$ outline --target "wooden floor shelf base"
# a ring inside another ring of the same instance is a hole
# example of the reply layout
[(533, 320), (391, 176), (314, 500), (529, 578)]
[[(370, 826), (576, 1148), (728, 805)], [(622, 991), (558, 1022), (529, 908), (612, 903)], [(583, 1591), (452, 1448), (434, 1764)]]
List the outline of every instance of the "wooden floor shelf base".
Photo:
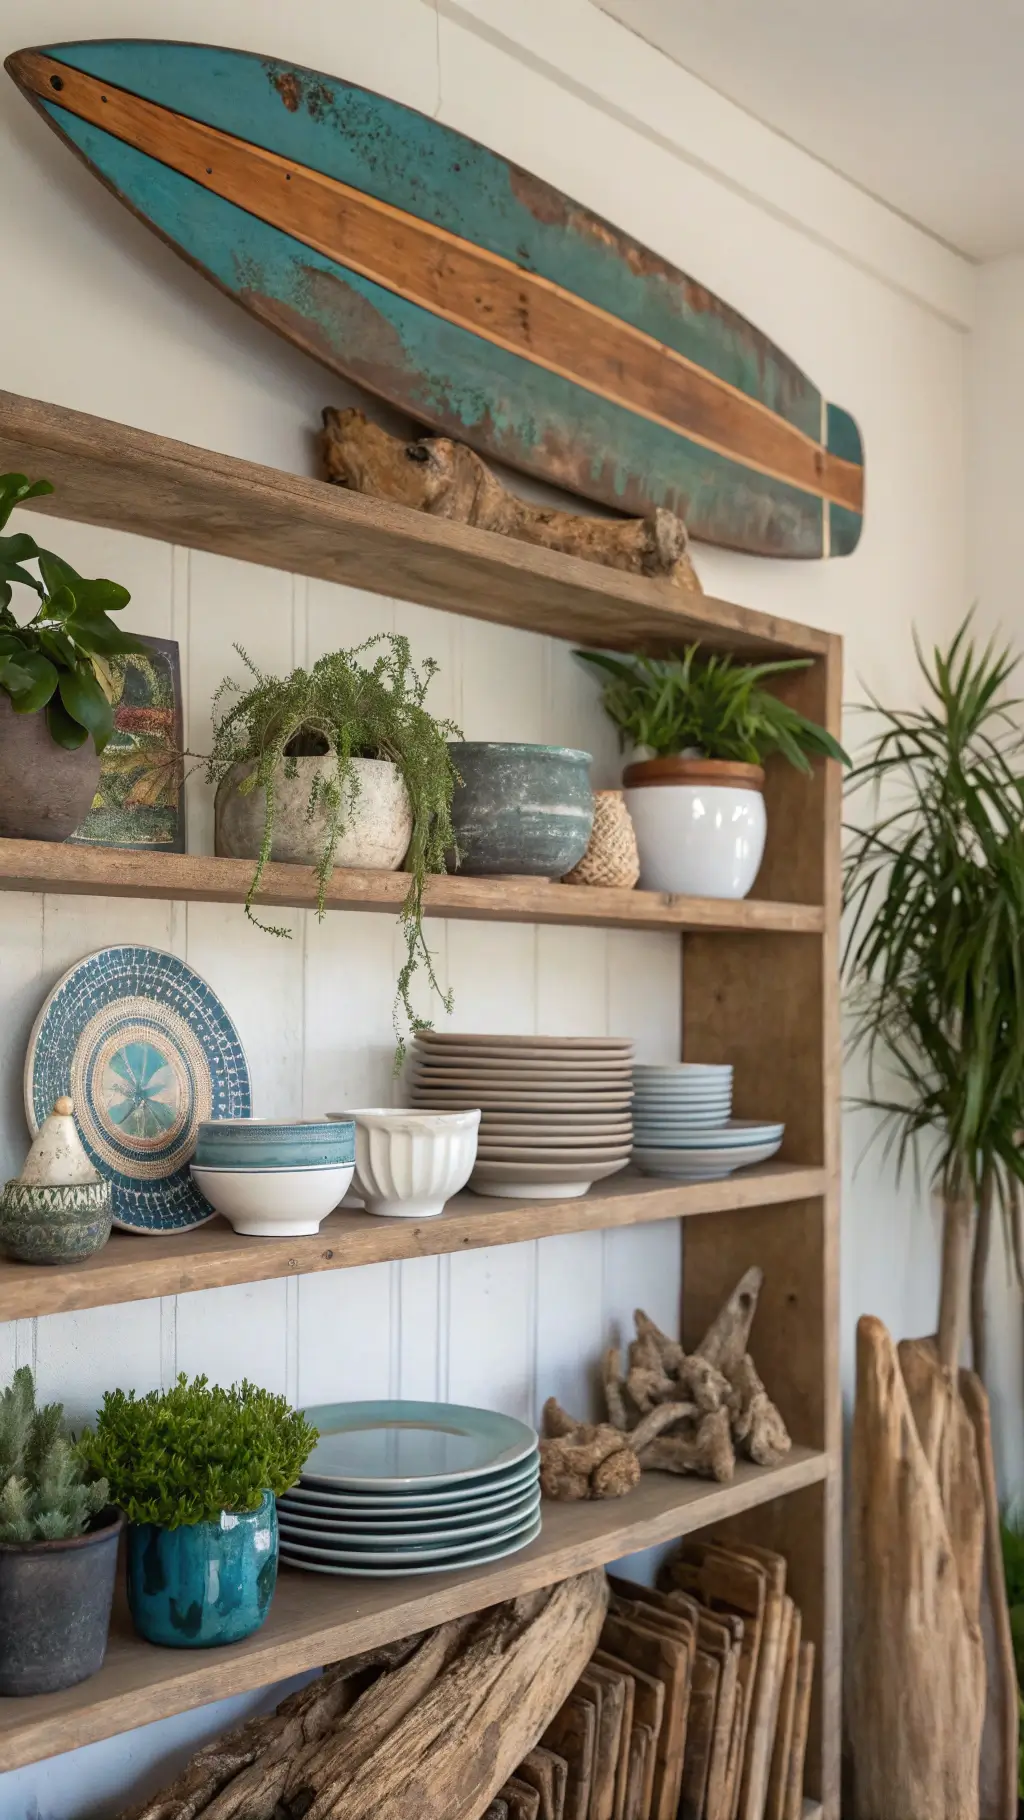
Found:
[[(766, 901), (687, 898), (663, 892), (570, 886), (535, 878), (493, 880), (456, 875), (431, 876), (425, 890), (425, 914), (435, 917), (627, 928), (636, 930), (822, 933), (824, 912), (819, 906)], [(34, 841), (0, 840), (0, 889), (242, 904), (253, 874), (252, 861)], [(328, 883), (326, 908), (399, 913), (410, 886), (409, 874), (337, 869)], [(258, 901), (261, 906), (316, 908), (318, 883), (313, 868), (273, 863), (266, 870)]]
[(530, 1547), (503, 1561), (462, 1574), (443, 1574), (403, 1580), (335, 1579), (283, 1569), (266, 1626), (242, 1644), (212, 1651), (160, 1649), (144, 1643), (133, 1631), (125, 1609), (116, 1612), (105, 1666), (94, 1678), (57, 1694), (0, 1701), (0, 1772), (295, 1674), (487, 1606), (695, 1530), (825, 1480), (830, 1468), (826, 1454), (796, 1447), (787, 1461), (774, 1470), (741, 1465), (732, 1484), (722, 1485), (649, 1473), (627, 1499), (581, 1504), (545, 1504), (543, 1533)]
[(592, 1229), (621, 1227), (809, 1199), (826, 1192), (827, 1177), (821, 1169), (777, 1162), (750, 1169), (724, 1181), (682, 1184), (627, 1173), (595, 1186), (587, 1196), (563, 1201), (512, 1201), (463, 1193), (451, 1199), (440, 1216), (425, 1221), (383, 1218), (360, 1212), (338, 1212), (328, 1217), (316, 1235), (283, 1239), (246, 1237), (235, 1233), (219, 1218), (188, 1233), (152, 1236), (115, 1232), (104, 1249), (79, 1263), (42, 1267), (0, 1258), (0, 1321), (399, 1259), (432, 1256)]

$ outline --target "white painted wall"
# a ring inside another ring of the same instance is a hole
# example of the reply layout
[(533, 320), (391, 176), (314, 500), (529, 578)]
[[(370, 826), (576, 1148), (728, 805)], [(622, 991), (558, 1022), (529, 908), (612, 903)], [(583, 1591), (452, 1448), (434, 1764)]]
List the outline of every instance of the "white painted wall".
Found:
[[(147, 0), (145, 31), (266, 51), (360, 80), (479, 136), (616, 220), (745, 311), (860, 420), (867, 446), (869, 498), (863, 547), (848, 563), (785, 565), (699, 551), (708, 589), (844, 633), (852, 697), (862, 680), (890, 696), (916, 687), (909, 627), (943, 636), (964, 603), (963, 334), (971, 308), (971, 272), (955, 258), (705, 91), (582, 0), (373, 1)], [(300, 1400), (363, 1394), (452, 1395), (531, 1416), (549, 1390), (581, 1404), (600, 1344), (639, 1300), (671, 1326), (678, 1297), (677, 1236), (665, 1226), (260, 1285), (0, 1328), (0, 1370), (34, 1361), (43, 1391), (85, 1416), (107, 1384), (165, 1385), (178, 1369), (252, 1375)], [(0, 299), (0, 377), (7, 387), (302, 472), (311, 468), (310, 431), (338, 384), (222, 299), (133, 220), (77, 165), (9, 86), (0, 89), (7, 227), (19, 255)], [(24, 1140), (19, 1088), (23, 1042), (42, 997), (66, 965), (110, 940), (143, 939), (187, 955), (226, 999), (249, 1051), (259, 1111), (286, 1115), (387, 1091), (395, 930), (385, 918), (293, 916), (293, 942), (258, 936), (233, 908), (3, 896), (0, 914), (0, 1164), (18, 1164)], [(434, 706), (459, 718), (468, 736), (566, 740), (594, 751), (598, 783), (612, 776), (612, 743), (565, 649), (549, 641), (117, 535), (65, 526), (59, 546), (87, 571), (112, 573), (133, 588), (132, 625), (180, 639), (191, 744), (207, 738), (209, 697), (240, 637), (264, 665), (286, 665), (392, 625), (442, 661)], [(464, 1028), (629, 1033), (647, 1058), (678, 1054), (679, 944), (666, 936), (438, 924), (438, 958)], [(854, 1316), (870, 1307), (902, 1332), (926, 1331), (934, 1316), (936, 1270), (933, 1216), (873, 1158), (854, 1174), (865, 1127), (852, 1121), (846, 1147), (843, 1353), (848, 1374)], [(75, 1820), (111, 1814), (191, 1738), (210, 1735), (229, 1715), (213, 1710), (0, 1778), (0, 1820)], [(4, 0), (2, 47), (141, 30), (133, 0)], [(209, 794), (194, 782), (189, 799), (189, 844), (210, 850)]]

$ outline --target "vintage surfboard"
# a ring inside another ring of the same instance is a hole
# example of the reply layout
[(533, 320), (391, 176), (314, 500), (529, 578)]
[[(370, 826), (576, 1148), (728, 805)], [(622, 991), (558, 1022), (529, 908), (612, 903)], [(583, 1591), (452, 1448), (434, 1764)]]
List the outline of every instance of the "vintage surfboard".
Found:
[(681, 514), (698, 539), (761, 555), (802, 558), (849, 554), (858, 543), (863, 511), (863, 448), (856, 424), (750, 323), (665, 260), (542, 181), (435, 120), (345, 81), (242, 52), (152, 39), (64, 44), (14, 53), (5, 66), (24, 93), (112, 191), (188, 260), (253, 314), (334, 371), (377, 394), (413, 418), (518, 469), (632, 515), (662, 504)]

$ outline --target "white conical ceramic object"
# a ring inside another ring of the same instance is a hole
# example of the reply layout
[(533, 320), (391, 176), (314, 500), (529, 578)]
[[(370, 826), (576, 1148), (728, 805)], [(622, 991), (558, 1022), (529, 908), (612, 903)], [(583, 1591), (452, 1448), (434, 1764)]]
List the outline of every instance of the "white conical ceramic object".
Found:
[(100, 1179), (83, 1146), (73, 1115), (73, 1101), (67, 1097), (57, 1098), (52, 1112), (42, 1123), (32, 1143), (19, 1179), (24, 1184), (41, 1187), (92, 1184)]

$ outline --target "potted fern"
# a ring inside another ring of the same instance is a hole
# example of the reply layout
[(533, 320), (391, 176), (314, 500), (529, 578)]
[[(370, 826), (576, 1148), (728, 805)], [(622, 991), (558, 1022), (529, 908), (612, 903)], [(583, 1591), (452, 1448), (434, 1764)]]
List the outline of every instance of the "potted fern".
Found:
[(153, 1643), (174, 1647), (205, 1647), (238, 1641), (258, 1629), (266, 1618), (276, 1583), (278, 1540), (275, 1498), (295, 1482), (319, 1434), (284, 1400), (246, 1381), (227, 1389), (182, 1375), (167, 1393), (106, 1392), (94, 1429), (85, 1431), (79, 1442), (81, 1457), (108, 1483), (110, 1498), (128, 1517), (127, 1588), (131, 1615), (140, 1634)]
[[(289, 931), (259, 922), (253, 907), (269, 860), (313, 866), (318, 879), (318, 914), (323, 917), (327, 885), (334, 867), (395, 870), (404, 864), (411, 878), (401, 916), (407, 951), (399, 976), (395, 1012), (401, 1054), (400, 1011), (415, 1030), (426, 1025), (411, 1004), (410, 983), (419, 964), (448, 1010), (451, 1004), (438, 985), (422, 927), (423, 890), (427, 874), (446, 870), (446, 855), (455, 848), (451, 803), (457, 775), (447, 741), (460, 734), (453, 722), (435, 719), (423, 704), (437, 665), (431, 658), (416, 667), (406, 637), (382, 633), (351, 649), (322, 656), (309, 670), (297, 669), (284, 679), (261, 674), (240, 647), (235, 647), (254, 680), (243, 693), (227, 678), (214, 697), (215, 729), (207, 776), (216, 784), (215, 841), (217, 854), (254, 860), (255, 866), (245, 905), (247, 916), (270, 933), (287, 936)], [(360, 660), (380, 646), (370, 661)]]
[(22, 1366), (0, 1397), (0, 1695), (26, 1696), (57, 1691), (86, 1679), (101, 1667), (106, 1650), (122, 1516), (111, 1507), (105, 1480), (91, 1477), (66, 1428), (60, 1403), (37, 1408), (33, 1373)]
[[(108, 580), (85, 580), (65, 561), (40, 547), (27, 532), (0, 535), (0, 837), (63, 841), (78, 827), (90, 809), (99, 782), (99, 759), (113, 729), (112, 709), (100, 680), (106, 656), (143, 650), (139, 640), (120, 630), (108, 616), (128, 604), (128, 590)], [(50, 482), (12, 473), (0, 476), (0, 532), (16, 506), (54, 490)], [(16, 584), (37, 598), (36, 612), (22, 625), (9, 607)]]
[(810, 660), (794, 659), (751, 666), (692, 644), (679, 655), (664, 659), (580, 651), (577, 655), (596, 670), (603, 680), (602, 705), (617, 729), (621, 748), (635, 755), (624, 771), (625, 801), (635, 827), (643, 888), (717, 898), (744, 898), (752, 888), (763, 856), (767, 825), (763, 796), (765, 760), (776, 754), (809, 775), (814, 757), (850, 762), (833, 736), (763, 687), (768, 678), (807, 667)]

